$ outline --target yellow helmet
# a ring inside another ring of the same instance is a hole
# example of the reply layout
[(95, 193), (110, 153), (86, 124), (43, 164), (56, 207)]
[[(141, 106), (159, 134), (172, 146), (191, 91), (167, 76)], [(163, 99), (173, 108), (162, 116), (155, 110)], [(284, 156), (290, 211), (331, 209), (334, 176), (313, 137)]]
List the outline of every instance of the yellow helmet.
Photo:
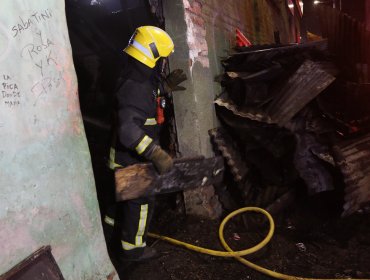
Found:
[(163, 30), (157, 27), (151, 26), (144, 26), (137, 28), (132, 36), (127, 47), (124, 50), (127, 54), (151, 68), (154, 68), (157, 60), (161, 57), (168, 57), (174, 50), (174, 45), (172, 40), (168, 34)]

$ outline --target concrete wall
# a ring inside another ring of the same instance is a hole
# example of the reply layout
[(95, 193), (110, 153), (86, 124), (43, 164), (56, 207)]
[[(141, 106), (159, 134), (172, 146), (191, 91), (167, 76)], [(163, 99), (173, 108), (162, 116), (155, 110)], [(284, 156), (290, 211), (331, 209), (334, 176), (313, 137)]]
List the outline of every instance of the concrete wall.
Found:
[(71, 51), (64, 13), (64, 1), (56, 0), (27, 1), (23, 0), (2, 0), (0, 14), (0, 203), (0, 276), (43, 245), (51, 245), (53, 254), (65, 278), (73, 280), (82, 279), (107, 279), (108, 275), (113, 279), (114, 269), (108, 257), (101, 226), (95, 187), (88, 148), (80, 113), (77, 92), (77, 83), (71, 55)]
[[(208, 53), (200, 53), (208, 48), (205, 39), (205, 30), (188, 27), (191, 23), (189, 17), (185, 17), (185, 13), (183, 0), (173, 0), (171, 1), (164, 1), (164, 6), (166, 22), (166, 31), (170, 34), (174, 41), (175, 45), (175, 54), (171, 55), (170, 65), (172, 69), (179, 68), (184, 69), (187, 74), (189, 80), (184, 84), (187, 88), (186, 92), (174, 92), (174, 98), (175, 114), (179, 145), (180, 156), (187, 156), (203, 154), (210, 157), (213, 153), (207, 136), (207, 132), (210, 127), (214, 127), (216, 123), (214, 116), (214, 111), (213, 106), (210, 106), (214, 95), (212, 78), (209, 66)], [(196, 50), (195, 45), (202, 47)]]
[(281, 43), (292, 43), (295, 38), (291, 34), (289, 19), (292, 17), (287, 9), (285, 0), (235, 0), (231, 1), (219, 0), (164, 0), (164, 6), (166, 25), (166, 31), (173, 37), (175, 44), (175, 51), (170, 60), (171, 68), (181, 68), (186, 70), (190, 78), (186, 85), (188, 90), (184, 93), (174, 93), (175, 112), (180, 151), (181, 155), (201, 154), (207, 156), (213, 155), (209, 143), (208, 130), (218, 125), (215, 115), (213, 101), (216, 95), (220, 93), (221, 89), (218, 83), (214, 82), (214, 78), (223, 72), (220, 62), (221, 58), (226, 56), (235, 45), (235, 31), (238, 27), (250, 40), (254, 44), (269, 44), (274, 42), (274, 31), (280, 31)]
[[(268, 0), (235, 0), (231, 1), (219, 0), (163, 0), (166, 23), (166, 30), (174, 40), (175, 46), (175, 52), (170, 59), (170, 65), (172, 69), (179, 68), (184, 69), (190, 79), (185, 84), (187, 90), (183, 93), (174, 92), (175, 115), (180, 156), (202, 155), (207, 157), (214, 156), (208, 132), (212, 128), (219, 126), (216, 116), (213, 102), (215, 98), (222, 90), (219, 84), (214, 82), (214, 78), (223, 72), (220, 62), (232, 49), (235, 45), (235, 31), (237, 27), (255, 44), (265, 44), (274, 42), (274, 31), (279, 30), (281, 34), (282, 44), (290, 41), (288, 17), (285, 0), (272, 1), (274, 5)], [(185, 199), (189, 212), (206, 216), (216, 216), (219, 212), (219, 206), (215, 201), (213, 190), (209, 188), (185, 193)]]

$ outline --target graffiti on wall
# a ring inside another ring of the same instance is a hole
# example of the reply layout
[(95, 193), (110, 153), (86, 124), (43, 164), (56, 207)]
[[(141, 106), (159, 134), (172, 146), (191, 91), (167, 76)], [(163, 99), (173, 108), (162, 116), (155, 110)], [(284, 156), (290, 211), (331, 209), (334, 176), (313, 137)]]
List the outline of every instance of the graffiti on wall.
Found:
[[(108, 275), (114, 270), (106, 253), (94, 183), (89, 152), (83, 128), (77, 93), (77, 83), (65, 15), (64, 1), (52, 0), (25, 1), (20, 0), (2, 0), (0, 12), (0, 172), (0, 205), (0, 252), (0, 275), (8, 270), (40, 247), (47, 244), (51, 246), (53, 254), (66, 279), (106, 279), (97, 275)], [(64, 232), (70, 233), (67, 237)]]
[(60, 47), (57, 41), (51, 38), (57, 34), (50, 32), (54, 17), (51, 9), (46, 9), (41, 11), (31, 12), (27, 14), (19, 16), (17, 21), (7, 29), (0, 23), (0, 38), (4, 43), (0, 55), (0, 61), (4, 61), (8, 57), (14, 55), (14, 51), (19, 53), (15, 55), (20, 57), (22, 63), (28, 64), (28, 70), (34, 78), (32, 80), (31, 85), (23, 86), (23, 93), (19, 85), (19, 77), (18, 73), (0, 73), (1, 104), (7, 108), (14, 108), (21, 107), (23, 95), (30, 93), (33, 98), (32, 105), (36, 106), (39, 100), (49, 94), (58, 90), (61, 86), (65, 86), (64, 73), (64, 57), (60, 57), (63, 52), (60, 52)]

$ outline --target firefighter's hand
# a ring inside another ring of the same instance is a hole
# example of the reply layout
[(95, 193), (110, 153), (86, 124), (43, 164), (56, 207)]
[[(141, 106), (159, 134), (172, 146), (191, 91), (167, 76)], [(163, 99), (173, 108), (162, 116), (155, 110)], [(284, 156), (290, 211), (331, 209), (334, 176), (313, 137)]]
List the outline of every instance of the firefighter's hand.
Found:
[(169, 172), (173, 167), (173, 160), (167, 152), (166, 152), (157, 145), (155, 145), (152, 150), (151, 152), (147, 157), (148, 159), (152, 161), (159, 174), (163, 174)]
[(182, 91), (186, 89), (185, 87), (181, 86), (178, 85), (183, 82), (188, 79), (187, 78), (186, 74), (184, 73), (182, 69), (175, 69), (165, 78), (164, 83), (164, 88), (166, 92), (178, 91)]

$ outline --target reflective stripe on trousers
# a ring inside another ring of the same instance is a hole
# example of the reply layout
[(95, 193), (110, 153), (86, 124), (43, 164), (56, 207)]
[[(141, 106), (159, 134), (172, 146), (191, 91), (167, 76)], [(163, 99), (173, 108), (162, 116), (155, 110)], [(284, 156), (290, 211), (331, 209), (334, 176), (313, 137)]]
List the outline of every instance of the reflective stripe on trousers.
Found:
[(115, 220), (107, 215), (105, 215), (104, 220), (105, 223), (111, 226), (114, 226), (115, 222)]
[(108, 166), (111, 170), (115, 170), (113, 169), (118, 168), (123, 167), (123, 166), (116, 163), (115, 162), (115, 155), (116, 153), (115, 148), (111, 147), (110, 149), (110, 153), (109, 158)]
[(143, 237), (147, 223), (148, 213), (148, 204), (142, 204), (140, 208), (140, 214), (137, 231), (135, 238), (135, 244), (133, 244), (123, 240), (121, 240), (123, 250), (131, 250), (137, 248), (141, 248), (146, 246), (146, 242), (143, 242)]

